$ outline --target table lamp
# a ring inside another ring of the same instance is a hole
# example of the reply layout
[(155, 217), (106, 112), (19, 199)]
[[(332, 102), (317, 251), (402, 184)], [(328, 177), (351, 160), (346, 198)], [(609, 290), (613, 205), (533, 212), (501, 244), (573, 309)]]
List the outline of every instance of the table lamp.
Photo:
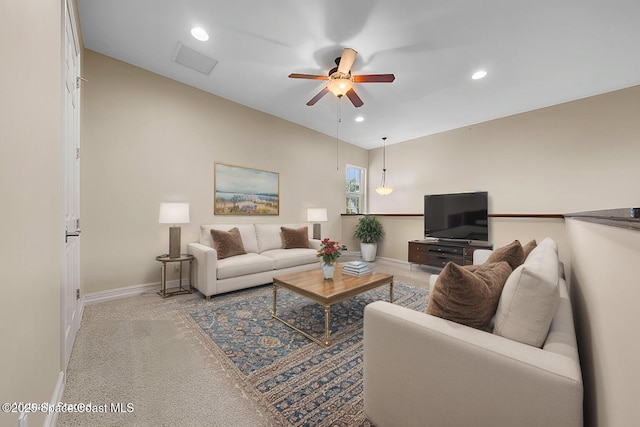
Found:
[(307, 208), (307, 222), (316, 222), (313, 226), (313, 239), (321, 240), (321, 224), (317, 223), (318, 222), (327, 222), (327, 208)]
[(169, 258), (179, 258), (181, 250), (181, 228), (174, 225), (177, 224), (190, 223), (189, 210), (189, 203), (160, 203), (159, 219), (158, 223), (165, 224), (174, 224), (169, 229)]

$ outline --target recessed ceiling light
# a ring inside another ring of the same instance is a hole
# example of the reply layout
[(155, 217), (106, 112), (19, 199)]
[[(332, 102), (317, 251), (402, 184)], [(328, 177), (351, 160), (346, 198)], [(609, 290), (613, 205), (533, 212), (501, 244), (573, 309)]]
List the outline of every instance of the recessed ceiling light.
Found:
[(358, 122), (362, 122), (364, 121), (364, 117), (360, 116), (359, 116), (355, 118), (355, 121)]
[(202, 41), (206, 41), (210, 38), (209, 37), (208, 33), (203, 29), (198, 27), (194, 27), (191, 31), (192, 36), (196, 39)]
[(487, 74), (488, 73), (484, 70), (478, 70), (480, 71), (476, 71), (472, 76), (472, 79), (476, 80), (484, 78)]

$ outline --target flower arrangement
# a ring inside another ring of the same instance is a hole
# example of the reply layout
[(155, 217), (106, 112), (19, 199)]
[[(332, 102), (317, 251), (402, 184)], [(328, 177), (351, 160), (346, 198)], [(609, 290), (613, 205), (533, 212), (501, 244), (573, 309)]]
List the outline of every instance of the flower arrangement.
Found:
[(321, 257), (325, 263), (332, 263), (341, 255), (340, 251), (340, 247), (337, 242), (332, 241), (328, 238), (324, 238), (321, 242), (321, 246), (318, 252), (317, 257)]

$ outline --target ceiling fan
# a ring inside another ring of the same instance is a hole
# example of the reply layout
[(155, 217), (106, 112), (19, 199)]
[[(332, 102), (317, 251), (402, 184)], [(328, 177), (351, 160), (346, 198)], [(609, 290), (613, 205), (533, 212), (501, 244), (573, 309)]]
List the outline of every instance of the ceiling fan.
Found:
[(351, 76), (351, 68), (357, 56), (357, 52), (349, 47), (343, 50), (342, 56), (335, 59), (336, 67), (330, 70), (327, 76), (295, 73), (290, 74), (288, 78), (295, 78), (319, 80), (328, 80), (328, 85), (305, 104), (308, 106), (312, 106), (325, 95), (330, 92), (339, 97), (346, 95), (355, 107), (363, 106), (363, 102), (353, 89), (353, 83), (363, 83), (376, 82), (389, 83), (395, 80), (394, 74), (374, 74)]

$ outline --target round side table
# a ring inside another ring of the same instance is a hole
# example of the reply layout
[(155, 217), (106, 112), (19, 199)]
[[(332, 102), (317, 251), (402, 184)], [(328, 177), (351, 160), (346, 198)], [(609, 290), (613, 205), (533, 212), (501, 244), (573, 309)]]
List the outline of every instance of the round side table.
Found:
[[(182, 254), (178, 257), (172, 258), (167, 255), (161, 255), (154, 258), (158, 261), (162, 263), (162, 290), (158, 294), (165, 298), (169, 296), (183, 294), (188, 294), (192, 293), (192, 282), (193, 264), (194, 256), (190, 254)], [(166, 280), (167, 276), (166, 271), (168, 263), (179, 262), (179, 287), (171, 290), (167, 291), (166, 286)], [(188, 288), (183, 287), (183, 262), (189, 262), (188, 272), (189, 284)]]

